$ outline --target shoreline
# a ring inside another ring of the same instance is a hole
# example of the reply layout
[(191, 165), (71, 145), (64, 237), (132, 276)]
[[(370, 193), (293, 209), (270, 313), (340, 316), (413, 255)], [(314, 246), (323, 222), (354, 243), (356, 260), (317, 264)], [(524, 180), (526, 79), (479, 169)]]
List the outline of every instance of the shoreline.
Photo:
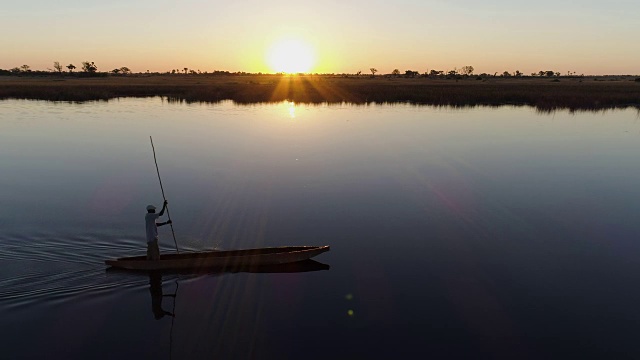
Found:
[(356, 104), (379, 103), (406, 103), (421, 105), (462, 107), (515, 105), (520, 106), (531, 106), (541, 111), (563, 110), (578, 111), (592, 111), (621, 108), (634, 108), (640, 110), (640, 80), (630, 76), (606, 77), (512, 78), (490, 77), (483, 78), (471, 77), (453, 79), (431, 78), (409, 78), (380, 75), (375, 77), (363, 76), (296, 75), (292, 76), (266, 75), (140, 75), (89, 77), (59, 76), (0, 76), (0, 99), (20, 99), (77, 102), (108, 100), (125, 97), (163, 97), (170, 101), (203, 102), (213, 103), (229, 100), (242, 104), (289, 101), (300, 103), (351, 103)]

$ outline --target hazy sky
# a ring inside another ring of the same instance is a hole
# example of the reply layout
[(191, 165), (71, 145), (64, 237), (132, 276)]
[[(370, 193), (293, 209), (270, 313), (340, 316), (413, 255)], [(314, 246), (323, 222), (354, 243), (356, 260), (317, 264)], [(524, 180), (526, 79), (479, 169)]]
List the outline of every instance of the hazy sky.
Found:
[(3, 3), (0, 11), (0, 68), (7, 69), (26, 64), (35, 69), (51, 68), (54, 61), (78, 66), (86, 60), (95, 62), (101, 72), (126, 65), (134, 71), (165, 71), (184, 67), (209, 71), (218, 70), (259, 72), (271, 71), (265, 60), (266, 50), (281, 37), (299, 38), (313, 46), (318, 58), (314, 72), (368, 72), (369, 67), (375, 67), (383, 74), (394, 69), (424, 71), (433, 69), (448, 70), (472, 64), (478, 74), (519, 70), (527, 74), (540, 70), (569, 71), (587, 74), (640, 74), (640, 46), (636, 43), (640, 32), (640, 0), (581, 1), (559, 0), (522, 1), (518, 0), (420, 0), (381, 1), (377, 0), (326, 0), (322, 1), (252, 0), (221, 1), (217, 0), (113, 0), (105, 1), (81, 0), (35, 1)]

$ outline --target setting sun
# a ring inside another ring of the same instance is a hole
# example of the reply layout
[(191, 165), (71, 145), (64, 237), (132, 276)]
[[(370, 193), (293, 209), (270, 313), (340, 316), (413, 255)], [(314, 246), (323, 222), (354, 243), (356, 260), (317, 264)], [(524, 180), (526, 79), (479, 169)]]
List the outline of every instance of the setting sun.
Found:
[(291, 39), (282, 40), (274, 44), (267, 52), (267, 61), (270, 68), (275, 72), (294, 73), (305, 73), (311, 70), (315, 63), (315, 51), (310, 45), (299, 40)]

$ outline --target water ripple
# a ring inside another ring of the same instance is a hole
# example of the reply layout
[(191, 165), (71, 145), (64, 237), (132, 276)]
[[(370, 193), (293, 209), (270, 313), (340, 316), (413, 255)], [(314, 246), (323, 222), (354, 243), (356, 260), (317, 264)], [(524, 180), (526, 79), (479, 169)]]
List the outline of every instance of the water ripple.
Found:
[(7, 309), (25, 307), (44, 299), (55, 302), (64, 301), (81, 294), (92, 296), (101, 296), (117, 287), (119, 291), (137, 291), (148, 286), (148, 278), (143, 276), (133, 276), (126, 274), (106, 274), (104, 260), (125, 255), (139, 255), (145, 253), (145, 248), (141, 246), (139, 239), (128, 239), (112, 235), (99, 234), (64, 236), (57, 234), (38, 234), (27, 237), (15, 233), (0, 237), (0, 300)]

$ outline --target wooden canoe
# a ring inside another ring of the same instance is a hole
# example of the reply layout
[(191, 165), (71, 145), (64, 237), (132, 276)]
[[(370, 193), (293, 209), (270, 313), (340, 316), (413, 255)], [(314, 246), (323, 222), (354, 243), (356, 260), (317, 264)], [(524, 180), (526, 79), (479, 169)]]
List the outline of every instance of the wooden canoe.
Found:
[(147, 260), (145, 256), (128, 257), (105, 261), (106, 265), (121, 269), (150, 271), (159, 270), (193, 269), (204, 268), (221, 268), (250, 267), (291, 263), (309, 259), (330, 250), (330, 246), (291, 246), (287, 247), (276, 247), (236, 250), (195, 252), (176, 254), (161, 254), (160, 260), (153, 261)]

